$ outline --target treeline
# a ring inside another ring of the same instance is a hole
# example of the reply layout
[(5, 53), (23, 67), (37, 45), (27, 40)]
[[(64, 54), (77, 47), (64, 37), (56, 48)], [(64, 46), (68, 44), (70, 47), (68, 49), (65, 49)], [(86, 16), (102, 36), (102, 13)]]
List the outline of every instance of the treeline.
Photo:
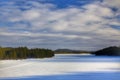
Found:
[(110, 47), (108, 47), (94, 52), (93, 54), (97, 55), (101, 55), (114, 56), (120, 56), (120, 47), (112, 46)]
[(85, 54), (90, 53), (93, 51), (87, 51), (81, 50), (77, 50), (65, 49), (58, 49), (54, 51), (56, 55), (57, 54), (78, 54), (87, 53)]
[(44, 58), (53, 57), (54, 55), (54, 51), (47, 49), (33, 48), (35, 49), (29, 49), (26, 47), (11, 48), (6, 48), (0, 47), (0, 59), (21, 59), (34, 58)]

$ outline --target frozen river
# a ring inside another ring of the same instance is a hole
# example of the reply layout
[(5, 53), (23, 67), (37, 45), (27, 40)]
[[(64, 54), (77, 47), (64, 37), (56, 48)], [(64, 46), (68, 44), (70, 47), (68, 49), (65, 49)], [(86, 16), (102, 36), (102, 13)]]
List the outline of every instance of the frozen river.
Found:
[(56, 57), (51, 58), (39, 59), (35, 59), (17, 60), (1, 60), (0, 63), (0, 80), (120, 80), (120, 57), (116, 57), (100, 56), (87, 55), (71, 54), (58, 54), (54, 56)]

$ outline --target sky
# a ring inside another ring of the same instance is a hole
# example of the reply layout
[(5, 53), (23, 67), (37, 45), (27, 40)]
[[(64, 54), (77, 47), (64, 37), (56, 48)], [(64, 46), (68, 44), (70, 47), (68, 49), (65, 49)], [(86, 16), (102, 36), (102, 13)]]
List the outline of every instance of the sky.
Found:
[(38, 47), (39, 48), (47, 48), (55, 50), (60, 48), (61, 49), (65, 48), (66, 49), (87, 50), (97, 50), (105, 47), (112, 46), (120, 46), (120, 1), (118, 0), (0, 0), (0, 46), (7, 47), (11, 47), (26, 46), (30, 48), (34, 48)]

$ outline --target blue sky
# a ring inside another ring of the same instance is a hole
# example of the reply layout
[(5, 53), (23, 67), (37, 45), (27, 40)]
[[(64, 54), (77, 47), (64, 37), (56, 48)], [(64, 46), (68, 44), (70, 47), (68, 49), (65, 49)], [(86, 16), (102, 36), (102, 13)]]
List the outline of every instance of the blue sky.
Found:
[(27, 46), (31, 48), (33, 47), (46, 48), (53, 49), (62, 48), (88, 50), (94, 50), (102, 48), (109, 46), (119, 46), (120, 40), (120, 1), (118, 0), (0, 0), (0, 45), (3, 46), (14, 47), (23, 46)]

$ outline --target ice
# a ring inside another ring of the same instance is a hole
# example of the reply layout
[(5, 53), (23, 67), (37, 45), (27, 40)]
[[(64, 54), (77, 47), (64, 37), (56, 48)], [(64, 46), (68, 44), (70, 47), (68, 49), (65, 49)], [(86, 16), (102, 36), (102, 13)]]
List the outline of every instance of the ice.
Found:
[[(95, 74), (96, 72), (99, 73), (108, 73), (113, 75), (113, 73), (117, 73), (120, 74), (120, 62), (117, 61), (120, 60), (120, 58), (111, 57), (113, 58), (106, 57), (106, 58), (101, 57), (97, 58), (95, 56), (87, 57), (89, 56), (84, 57), (81, 55), (78, 54), (74, 55), (57, 55), (53, 58), (37, 59), (33, 59), (15, 60), (4, 60), (0, 61), (0, 79), (2, 80), (6, 79), (4, 80), (17, 78), (19, 80), (19, 78), (27, 80), (25, 79), (28, 79), (29, 80), (33, 78), (33, 79), (38, 78), (40, 79), (42, 76), (42, 78), (46, 76), (46, 77), (50, 77), (50, 78), (58, 76), (58, 77), (63, 76), (67, 78), (68, 75), (69, 76), (68, 78), (69, 80), (70, 75), (74, 77), (78, 75), (89, 74), (87, 73)], [(88, 61), (92, 59), (94, 60), (99, 59), (97, 63), (97, 61)], [(49, 79), (45, 78), (41, 80), (47, 80)], [(115, 62), (111, 62), (111, 59), (115, 60), (113, 61)], [(87, 61), (83, 61), (87, 59)], [(94, 79), (90, 79), (88, 80), (92, 80)], [(66, 78), (62, 79), (65, 80), (65, 79)], [(115, 61), (116, 58), (116, 63)], [(28, 78), (23, 78), (26, 77)], [(104, 62), (103, 60), (104, 58)], [(100, 61), (101, 59), (101, 63)], [(66, 74), (67, 76), (65, 76)], [(114, 75), (113, 77), (115, 77)], [(82, 78), (81, 76), (80, 78)], [(97, 80), (99, 80), (98, 78)], [(71, 61), (72, 60), (74, 61)]]

